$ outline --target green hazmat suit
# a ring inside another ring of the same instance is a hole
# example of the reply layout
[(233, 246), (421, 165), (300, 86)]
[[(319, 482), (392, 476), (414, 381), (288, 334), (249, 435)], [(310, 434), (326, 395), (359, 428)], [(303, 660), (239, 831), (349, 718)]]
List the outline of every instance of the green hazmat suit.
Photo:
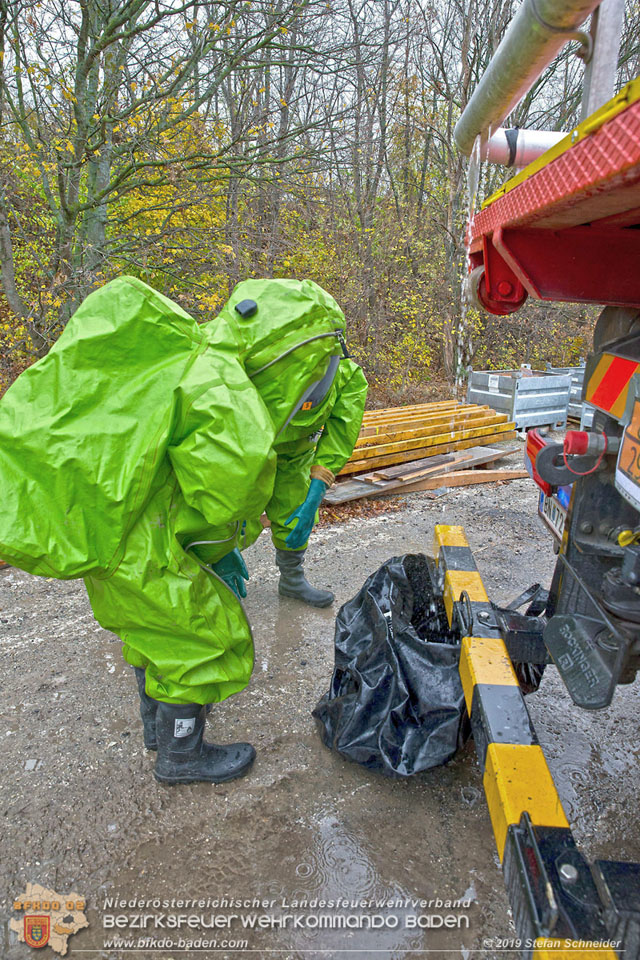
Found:
[[(285, 526), (285, 521), (305, 499), (312, 476), (316, 476), (330, 484), (343, 467), (351, 455), (360, 430), (367, 393), (367, 382), (360, 366), (349, 359), (342, 359), (339, 365), (332, 385), (326, 397), (316, 408), (298, 411), (276, 440), (277, 468), (273, 493), (266, 510), (271, 526), (272, 539), (276, 547), (284, 550), (289, 549), (285, 541), (293, 526)], [(297, 550), (307, 549), (305, 544)]]
[[(86, 298), (46, 357), (22, 373), (0, 401), (0, 558), (34, 574), (66, 579), (83, 577), (97, 622), (122, 637), (124, 658), (133, 666), (146, 668), (147, 693), (156, 700), (177, 703), (215, 703), (246, 687), (253, 667), (253, 645), (250, 627), (239, 599), (208, 566), (236, 547), (247, 547), (261, 532), (260, 516), (272, 498), (278, 462), (273, 444), (305, 390), (328, 368), (330, 356), (342, 354), (337, 331), (344, 331), (345, 319), (336, 302), (312, 281), (254, 280), (239, 284), (217, 319), (199, 325), (177, 305), (137, 279), (126, 277), (112, 281)], [(259, 310), (250, 318), (242, 318), (233, 307), (246, 298), (256, 301)]]

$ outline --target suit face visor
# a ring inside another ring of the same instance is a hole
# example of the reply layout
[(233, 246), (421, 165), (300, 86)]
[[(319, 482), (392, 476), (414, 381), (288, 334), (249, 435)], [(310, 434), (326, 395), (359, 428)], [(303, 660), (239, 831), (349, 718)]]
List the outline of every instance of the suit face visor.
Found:
[(300, 410), (308, 411), (317, 407), (324, 401), (330, 390), (336, 375), (341, 357), (339, 356), (331, 356), (327, 370), (323, 377), (313, 382), (305, 391), (288, 418), (285, 427), (286, 427)]

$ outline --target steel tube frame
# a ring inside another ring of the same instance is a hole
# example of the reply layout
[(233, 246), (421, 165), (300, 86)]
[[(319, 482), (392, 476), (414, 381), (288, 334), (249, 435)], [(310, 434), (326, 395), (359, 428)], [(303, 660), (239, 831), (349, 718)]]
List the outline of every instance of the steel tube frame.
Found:
[(523, 0), (523, 1), (454, 129), (454, 138), (460, 150), (470, 156), (477, 135), (485, 136), (492, 128), (497, 129), (505, 117), (517, 104), (569, 39), (580, 39), (575, 33), (598, 5), (598, 0)]
[(581, 119), (584, 120), (611, 99), (614, 93), (622, 31), (624, 23), (624, 10), (625, 0), (602, 0), (592, 18), (591, 33), (593, 44), (592, 55), (585, 69), (583, 98)]

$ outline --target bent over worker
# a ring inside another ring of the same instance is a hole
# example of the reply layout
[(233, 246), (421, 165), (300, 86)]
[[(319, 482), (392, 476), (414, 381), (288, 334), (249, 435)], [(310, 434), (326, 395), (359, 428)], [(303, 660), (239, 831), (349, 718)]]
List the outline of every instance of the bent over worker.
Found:
[(367, 382), (361, 369), (352, 359), (331, 357), (327, 372), (322, 379), (311, 385), (298, 404), (298, 408), (276, 441), (277, 467), (273, 494), (266, 510), (276, 551), (276, 562), (280, 571), (279, 592), (317, 607), (328, 607), (335, 599), (332, 592), (315, 588), (306, 581), (303, 565), (309, 537), (317, 518), (318, 507), (328, 489), (351, 455), (360, 430), (367, 393)]
[(122, 638), (124, 658), (137, 670), (147, 746), (158, 749), (154, 776), (161, 782), (225, 781), (246, 773), (256, 753), (247, 742), (221, 746), (204, 742), (205, 705), (217, 703), (247, 687), (253, 666), (253, 636), (237, 593), (247, 572), (238, 549), (250, 544), (261, 531), (260, 516), (272, 499), (277, 465), (274, 442), (310, 386), (323, 378), (342, 350), (344, 317), (335, 301), (314, 283), (285, 280), (251, 281), (239, 285), (219, 317), (200, 326), (175, 304), (137, 279), (126, 277), (108, 283), (85, 300), (47, 356), (22, 373), (0, 402), (0, 481), (4, 506), (0, 514), (0, 557), (32, 573), (61, 579), (84, 578), (96, 620)]

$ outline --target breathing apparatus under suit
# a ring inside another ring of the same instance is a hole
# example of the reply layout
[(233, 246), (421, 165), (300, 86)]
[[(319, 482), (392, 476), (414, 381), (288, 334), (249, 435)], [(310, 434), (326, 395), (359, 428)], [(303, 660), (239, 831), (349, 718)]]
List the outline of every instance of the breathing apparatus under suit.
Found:
[[(0, 402), (0, 478), (3, 506), (0, 515), (0, 558), (34, 574), (63, 579), (84, 578), (97, 622), (122, 637), (124, 656), (142, 678), (142, 713), (154, 714), (158, 753), (155, 776), (166, 783), (227, 780), (246, 772), (256, 754), (248, 743), (221, 747), (203, 742), (205, 706), (245, 689), (253, 669), (253, 637), (240, 600), (216, 565), (239, 547), (248, 546), (261, 532), (260, 516), (272, 499), (277, 466), (274, 442), (306, 390), (326, 373), (331, 357), (340, 355), (345, 318), (334, 300), (314, 283), (285, 280), (248, 281), (239, 285), (217, 319), (199, 325), (177, 305), (137, 279), (126, 277), (112, 281), (85, 299), (48, 355), (21, 374)], [(248, 298), (259, 306), (252, 313), (235, 308)]]

